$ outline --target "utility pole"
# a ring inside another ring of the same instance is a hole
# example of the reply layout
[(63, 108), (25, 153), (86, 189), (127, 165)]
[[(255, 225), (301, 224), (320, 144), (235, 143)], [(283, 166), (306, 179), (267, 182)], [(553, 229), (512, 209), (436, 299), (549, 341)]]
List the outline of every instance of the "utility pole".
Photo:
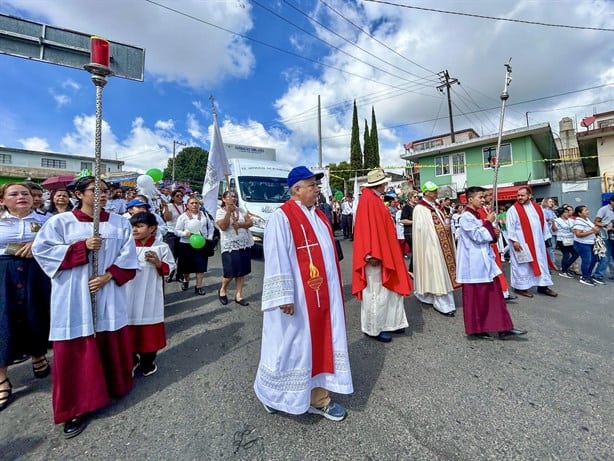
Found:
[(321, 170), (322, 166), (322, 145), (321, 124), (321, 114), (320, 95), (318, 95), (318, 166)]
[(448, 71), (449, 70), (445, 70), (438, 73), (439, 78), (443, 83), (436, 88), (443, 93), (443, 89), (445, 86), (447, 93), (450, 125), (451, 141), (453, 143), (455, 142), (455, 138), (453, 122), (453, 118), (451, 101), (450, 92), (450, 88), (452, 84), (461, 84), (456, 78), (450, 78)]
[(186, 146), (186, 144), (182, 142), (174, 140), (173, 141), (173, 155), (172, 174), (172, 182), (174, 185), (175, 181), (175, 168), (176, 150), (176, 145)]

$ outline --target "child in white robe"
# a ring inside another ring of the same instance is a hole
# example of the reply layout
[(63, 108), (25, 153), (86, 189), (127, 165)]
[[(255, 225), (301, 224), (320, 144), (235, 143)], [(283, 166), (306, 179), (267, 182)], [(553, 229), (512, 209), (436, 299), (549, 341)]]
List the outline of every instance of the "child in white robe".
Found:
[(165, 276), (175, 269), (175, 261), (168, 245), (160, 240), (156, 239), (157, 225), (156, 217), (152, 213), (146, 212), (141, 212), (133, 215), (130, 219), (133, 231), (139, 263), (139, 267), (136, 277), (126, 284), (128, 312), (128, 319), (132, 337), (134, 366), (133, 373), (139, 368), (143, 376), (149, 376), (157, 372), (156, 356), (158, 351), (166, 346), (166, 340), (164, 324), (164, 292), (163, 287)]

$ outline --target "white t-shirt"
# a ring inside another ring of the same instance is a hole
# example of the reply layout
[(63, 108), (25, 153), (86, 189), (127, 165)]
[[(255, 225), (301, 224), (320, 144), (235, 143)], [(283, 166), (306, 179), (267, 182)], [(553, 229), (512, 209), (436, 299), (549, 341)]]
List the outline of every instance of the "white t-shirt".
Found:
[[(572, 229), (577, 230), (584, 232), (591, 230), (595, 226), (590, 220), (583, 218), (577, 217), (574, 222)], [(592, 245), (595, 243), (595, 234), (590, 234), (584, 237), (578, 237), (574, 235), (574, 241), (581, 243)]]

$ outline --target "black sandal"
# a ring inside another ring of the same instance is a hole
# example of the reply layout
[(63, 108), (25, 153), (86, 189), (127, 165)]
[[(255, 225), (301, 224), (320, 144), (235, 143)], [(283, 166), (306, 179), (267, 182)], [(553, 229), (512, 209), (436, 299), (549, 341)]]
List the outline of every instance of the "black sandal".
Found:
[(38, 378), (44, 378), (48, 376), (50, 372), (50, 366), (45, 356), (35, 361), (33, 359), (32, 364), (33, 374)]
[[(7, 407), (11, 400), (12, 394), (12, 385), (8, 377), (6, 379), (0, 382), (0, 386), (8, 382), (10, 388), (6, 389), (0, 389), (0, 411), (1, 411)], [(6, 396), (2, 397), (3, 394), (7, 394)]]

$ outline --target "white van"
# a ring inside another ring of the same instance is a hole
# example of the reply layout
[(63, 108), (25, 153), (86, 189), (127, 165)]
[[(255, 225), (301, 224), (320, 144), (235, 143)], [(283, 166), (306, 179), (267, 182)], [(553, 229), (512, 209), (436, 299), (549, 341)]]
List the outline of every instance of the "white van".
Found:
[[(256, 245), (262, 245), (265, 225), (270, 215), (285, 202), (289, 199), (289, 190), (287, 184), (287, 178), (292, 167), (273, 160), (261, 160), (249, 158), (228, 158), (231, 166), (230, 189), (236, 192), (238, 200), (238, 205), (241, 210), (250, 214), (254, 225), (250, 228)], [(223, 181), (220, 185), (220, 196), (228, 188)]]

